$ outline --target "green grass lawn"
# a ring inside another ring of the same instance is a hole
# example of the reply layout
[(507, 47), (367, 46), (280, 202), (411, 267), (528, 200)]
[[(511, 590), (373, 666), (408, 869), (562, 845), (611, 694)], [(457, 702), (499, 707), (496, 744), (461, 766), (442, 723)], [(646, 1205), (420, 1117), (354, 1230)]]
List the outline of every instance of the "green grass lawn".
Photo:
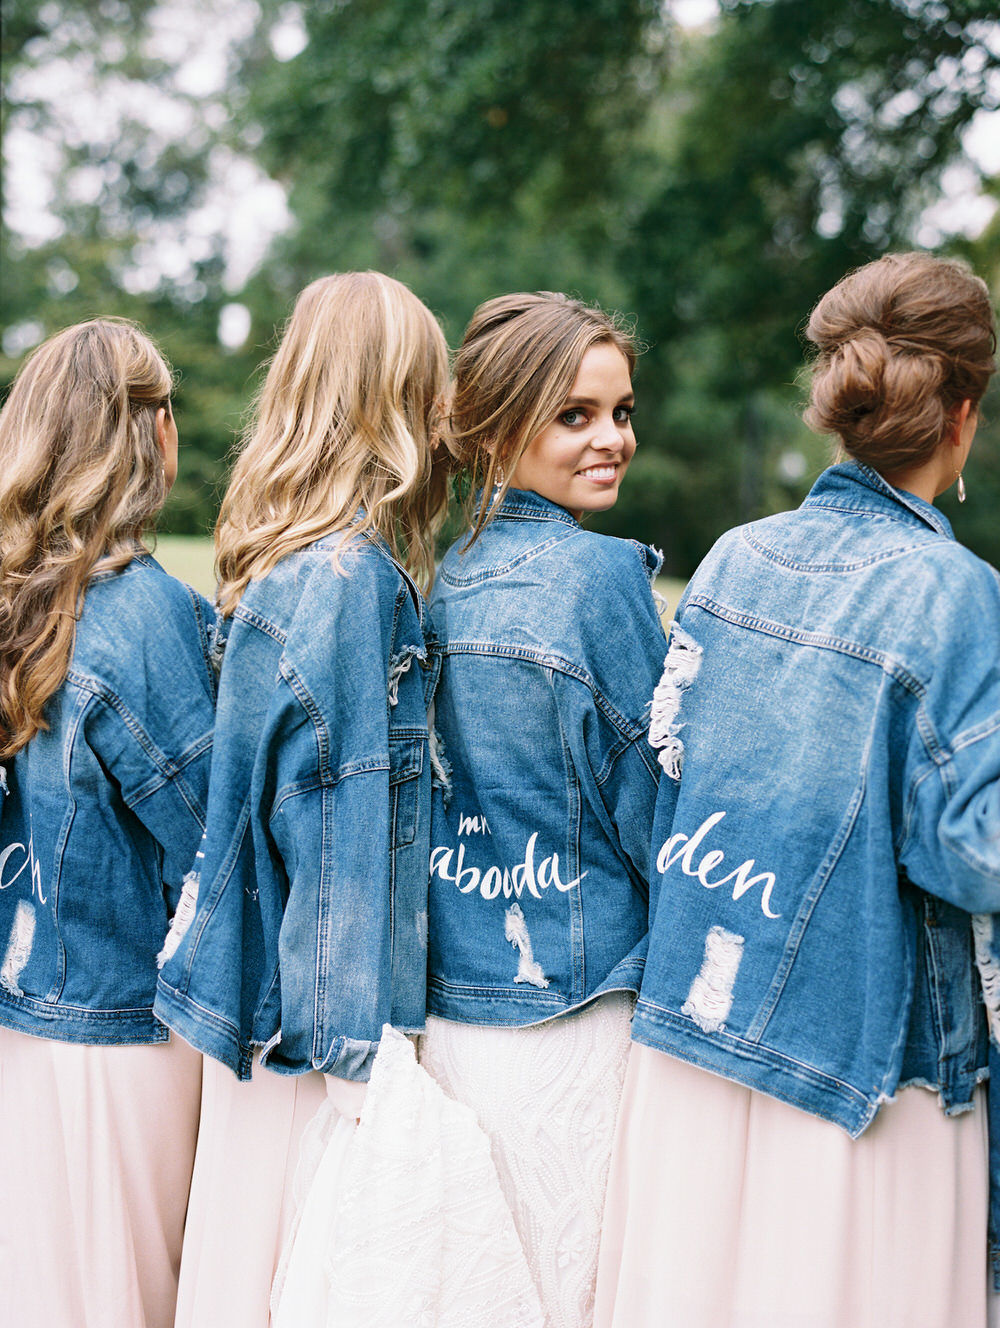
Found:
[(655, 589), (666, 601), (667, 607), (663, 615), (664, 623), (669, 622), (674, 616), (680, 599), (687, 584), (685, 580), (663, 577), (658, 577), (655, 583)]
[(155, 556), (167, 572), (194, 587), (210, 599), (214, 598), (215, 582), (213, 567), (214, 550), (211, 537), (162, 535), (157, 538)]
[[(158, 538), (155, 555), (168, 572), (191, 585), (210, 598), (214, 597), (215, 583), (213, 568), (213, 544), (210, 538), (204, 537), (163, 535)], [(686, 584), (683, 580), (661, 577), (656, 580), (656, 589), (667, 602), (666, 620), (672, 617)]]

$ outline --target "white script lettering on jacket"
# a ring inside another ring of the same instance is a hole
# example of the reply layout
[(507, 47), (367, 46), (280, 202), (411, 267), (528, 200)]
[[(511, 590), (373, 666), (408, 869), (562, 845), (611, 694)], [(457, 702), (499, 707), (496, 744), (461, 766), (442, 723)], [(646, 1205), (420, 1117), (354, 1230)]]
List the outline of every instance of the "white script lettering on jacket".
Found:
[(33, 840), (29, 838), (29, 842), (27, 846), (22, 843), (10, 843), (0, 853), (0, 891), (12, 887), (26, 869), (30, 871), (31, 893), (43, 906), (47, 901), (42, 889), (41, 878), (41, 866), (35, 858), (33, 850)]
[(534, 832), (528, 840), (522, 861), (511, 869), (494, 865), (484, 868), (464, 864), (466, 844), (460, 843), (456, 849), (450, 846), (438, 846), (433, 849), (430, 856), (430, 875), (454, 884), (462, 894), (469, 894), (478, 889), (484, 899), (493, 899), (502, 894), (504, 898), (520, 898), (525, 891), (536, 898), (542, 898), (544, 891), (552, 887), (564, 893), (579, 885), (587, 873), (565, 883), (559, 875), (559, 856), (556, 852), (542, 858), (536, 867), (535, 860), (538, 832)]
[(727, 813), (720, 811), (709, 815), (691, 837), (683, 833), (675, 833), (662, 844), (656, 859), (657, 871), (662, 875), (677, 863), (685, 874), (696, 879), (707, 889), (715, 889), (733, 882), (732, 897), (736, 902), (754, 885), (763, 884), (760, 905), (765, 916), (774, 919), (782, 915), (771, 910), (770, 901), (776, 878), (773, 873), (766, 871), (752, 874), (756, 864), (753, 858), (745, 860), (739, 867), (716, 879), (709, 879), (709, 874), (723, 863), (726, 854), (715, 848), (704, 852), (695, 866), (695, 855), (711, 830), (722, 821)]

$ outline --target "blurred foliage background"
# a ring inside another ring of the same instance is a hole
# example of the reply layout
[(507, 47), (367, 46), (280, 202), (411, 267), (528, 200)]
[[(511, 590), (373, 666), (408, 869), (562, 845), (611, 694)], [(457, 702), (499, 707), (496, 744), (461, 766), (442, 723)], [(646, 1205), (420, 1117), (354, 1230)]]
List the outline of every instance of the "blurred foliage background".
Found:
[[(1000, 105), (1000, 25), (994, 0), (724, 0), (701, 26), (679, 24), (680, 0), (331, 0), (3, 0), (5, 210), (0, 385), (8, 385), (29, 347), (59, 327), (103, 312), (134, 316), (153, 333), (177, 369), (182, 471), (163, 524), (177, 536), (210, 531), (239, 424), (297, 291), (317, 274), (373, 266), (404, 279), (440, 316), (453, 346), (477, 302), (510, 289), (562, 289), (632, 315), (645, 347), (636, 379), (639, 450), (617, 508), (594, 524), (662, 546), (671, 575), (686, 577), (717, 535), (735, 523), (797, 502), (829, 458), (830, 445), (801, 426), (803, 324), (816, 298), (849, 268), (895, 248), (921, 247), (965, 255), (1000, 295), (1000, 212), (983, 205), (1000, 187), (967, 159), (968, 128)], [(1000, 564), (1000, 385), (987, 400), (957, 534), (984, 557)], [(941, 207), (958, 181), (968, 205)]]

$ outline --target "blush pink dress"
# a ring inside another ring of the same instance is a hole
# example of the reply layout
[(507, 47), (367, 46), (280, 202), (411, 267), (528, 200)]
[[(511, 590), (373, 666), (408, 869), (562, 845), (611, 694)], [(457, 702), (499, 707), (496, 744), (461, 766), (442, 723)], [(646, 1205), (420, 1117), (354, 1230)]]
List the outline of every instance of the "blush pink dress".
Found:
[(988, 1172), (984, 1089), (977, 1089), (972, 1111), (946, 1118), (933, 1091), (916, 1087), (901, 1090), (856, 1141), (838, 1126), (650, 1048), (632, 1045), (611, 1166), (598, 1275), (596, 1325), (602, 1328), (984, 1328), (987, 1322), (986, 1243)]

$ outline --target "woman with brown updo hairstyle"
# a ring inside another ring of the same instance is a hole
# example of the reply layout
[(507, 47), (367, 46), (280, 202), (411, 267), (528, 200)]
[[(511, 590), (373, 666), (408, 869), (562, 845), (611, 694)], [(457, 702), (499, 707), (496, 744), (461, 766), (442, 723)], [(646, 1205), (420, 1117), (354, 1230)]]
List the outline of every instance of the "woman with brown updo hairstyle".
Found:
[(653, 695), (650, 736), (662, 764), (651, 855), (650, 936), (612, 1161), (598, 1278), (596, 1324), (612, 1328), (974, 1328), (987, 1322), (988, 1079), (1000, 1010), (1000, 577), (958, 542), (933, 501), (963, 476), (997, 347), (987, 287), (961, 263), (912, 252), (887, 256), (848, 275), (817, 303), (806, 333), (817, 349), (807, 423), (838, 438), (841, 459), (821, 475), (800, 508), (727, 532), (694, 574), (679, 608), (661, 681)]

